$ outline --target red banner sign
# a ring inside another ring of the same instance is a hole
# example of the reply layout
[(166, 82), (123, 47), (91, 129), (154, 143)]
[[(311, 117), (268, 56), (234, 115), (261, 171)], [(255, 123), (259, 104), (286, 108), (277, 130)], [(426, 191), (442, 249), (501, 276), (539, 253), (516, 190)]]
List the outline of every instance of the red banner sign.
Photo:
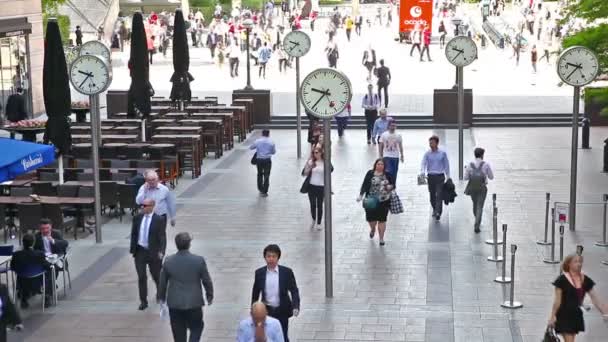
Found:
[(433, 0), (400, 0), (400, 21), (399, 32), (412, 31), (418, 24), (422, 30), (427, 25), (432, 28), (433, 8)]

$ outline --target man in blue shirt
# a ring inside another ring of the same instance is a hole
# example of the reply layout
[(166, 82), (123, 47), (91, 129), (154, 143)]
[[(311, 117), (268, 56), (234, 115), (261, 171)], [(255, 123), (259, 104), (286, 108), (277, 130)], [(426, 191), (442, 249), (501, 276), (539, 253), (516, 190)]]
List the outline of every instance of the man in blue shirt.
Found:
[(267, 316), (267, 312), (265, 304), (261, 302), (257, 302), (252, 305), (251, 312), (251, 316), (241, 321), (237, 333), (237, 342), (255, 342), (259, 341), (276, 342), (284, 342), (284, 339), (281, 326), (277, 319)]
[(389, 120), (390, 119), (392, 119), (387, 116), (387, 111), (385, 108), (381, 109), (379, 113), (380, 117), (375, 121), (372, 133), (372, 142), (375, 146), (376, 142), (376, 138), (380, 139), (379, 138), (382, 134), (388, 130)]
[(255, 160), (257, 168), (257, 187), (262, 197), (267, 197), (269, 185), (269, 178), (271, 167), (271, 158), (276, 152), (275, 144), (269, 137), (269, 130), (265, 128), (262, 132), (262, 137), (257, 139), (250, 147), (251, 150), (256, 150), (256, 160)]
[(433, 216), (436, 220), (440, 219), (442, 212), (442, 196), (443, 188), (446, 178), (450, 179), (450, 172), (448, 156), (444, 151), (438, 148), (439, 141), (439, 137), (433, 134), (429, 139), (430, 150), (425, 153), (422, 161), (420, 175), (422, 176), (426, 175), (428, 180), (428, 188), (430, 195), (430, 202), (433, 209)]

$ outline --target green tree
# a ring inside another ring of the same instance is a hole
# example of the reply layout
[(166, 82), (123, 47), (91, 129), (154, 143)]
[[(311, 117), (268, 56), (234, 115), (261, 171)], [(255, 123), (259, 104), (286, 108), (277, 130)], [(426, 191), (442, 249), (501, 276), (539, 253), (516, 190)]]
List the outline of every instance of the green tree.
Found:
[(64, 15), (60, 15), (58, 11), (58, 7), (62, 4), (66, 2), (66, 0), (41, 0), (43, 19), (43, 26), (44, 34), (46, 34), (46, 26), (48, 19), (52, 17), (56, 17), (59, 27), (63, 44), (67, 44), (70, 38), (70, 21), (69, 17)]

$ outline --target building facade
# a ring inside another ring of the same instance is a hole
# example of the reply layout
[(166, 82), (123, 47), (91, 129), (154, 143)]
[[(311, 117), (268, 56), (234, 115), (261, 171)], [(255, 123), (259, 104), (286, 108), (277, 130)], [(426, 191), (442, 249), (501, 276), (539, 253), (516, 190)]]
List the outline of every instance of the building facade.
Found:
[(1, 107), (0, 112), (4, 118), (5, 103), (9, 96), (19, 88), (23, 88), (28, 112), (32, 117), (44, 111), (42, 84), (42, 74), (44, 55), (44, 47), (43, 24), (41, 5), (41, 0), (0, 0), (0, 103)]

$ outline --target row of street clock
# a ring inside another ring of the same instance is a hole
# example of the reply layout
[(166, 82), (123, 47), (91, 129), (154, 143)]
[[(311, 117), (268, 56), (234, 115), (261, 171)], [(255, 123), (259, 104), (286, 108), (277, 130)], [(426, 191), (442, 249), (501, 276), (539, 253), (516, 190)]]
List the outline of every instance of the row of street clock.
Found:
[(79, 92), (85, 95), (97, 95), (108, 89), (112, 80), (112, 72), (110, 55), (110, 51), (106, 45), (100, 41), (94, 40), (83, 44), (79, 49), (79, 56), (72, 61), (69, 66), (69, 76), (72, 86)]

